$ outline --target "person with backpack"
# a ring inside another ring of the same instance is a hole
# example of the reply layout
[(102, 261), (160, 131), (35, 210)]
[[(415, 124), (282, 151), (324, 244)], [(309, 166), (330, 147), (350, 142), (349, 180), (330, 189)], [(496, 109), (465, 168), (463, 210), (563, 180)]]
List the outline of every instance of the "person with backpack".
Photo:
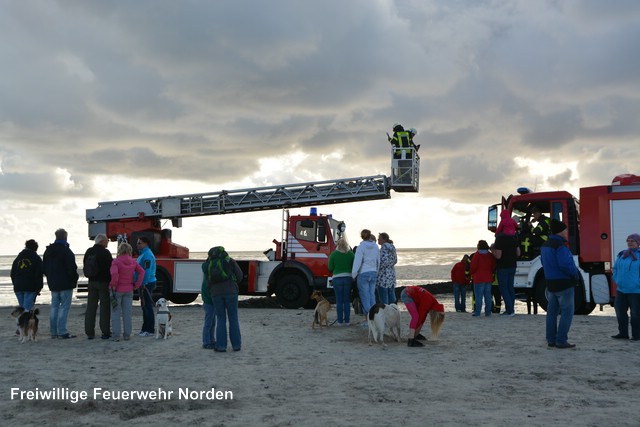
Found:
[(88, 285), (87, 304), (85, 314), (85, 332), (89, 340), (95, 339), (95, 330), (96, 316), (98, 305), (100, 306), (99, 319), (99, 325), (101, 332), (101, 339), (105, 340), (111, 337), (110, 325), (111, 321), (111, 310), (109, 288), (109, 284), (111, 280), (110, 268), (111, 268), (113, 257), (111, 253), (107, 248), (109, 241), (108, 237), (104, 234), (97, 234), (94, 240), (94, 245), (85, 252), (83, 259), (83, 271), (84, 275), (88, 280)]
[(29, 311), (33, 308), (37, 296), (43, 287), (43, 277), (42, 260), (37, 253), (38, 244), (35, 240), (31, 239), (25, 242), (25, 248), (21, 251), (13, 262), (10, 275), (14, 290), (19, 306), (25, 309), (25, 311)]
[(216, 335), (214, 351), (219, 352), (227, 352), (227, 317), (229, 322), (229, 337), (233, 351), (241, 351), (241, 336), (238, 315), (238, 297), (239, 291), (238, 284), (243, 278), (243, 273), (236, 261), (231, 258), (222, 246), (216, 246), (209, 250), (208, 257), (203, 266), (215, 312), (216, 326)]

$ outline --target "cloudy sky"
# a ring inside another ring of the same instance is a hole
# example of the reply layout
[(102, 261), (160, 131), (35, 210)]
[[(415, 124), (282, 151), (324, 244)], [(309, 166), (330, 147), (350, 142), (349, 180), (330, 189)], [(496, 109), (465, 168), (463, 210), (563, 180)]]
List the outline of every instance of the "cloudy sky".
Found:
[[(389, 200), (320, 207), (319, 211), (346, 221), (351, 242), (357, 243), (360, 228), (388, 232), (399, 248), (474, 246), (478, 239), (491, 237), (486, 228), (486, 208), (521, 185), (540, 190), (568, 189), (577, 196), (578, 187), (608, 184), (616, 174), (640, 172), (640, 1), (369, 0), (65, 1), (0, 1), (0, 254), (18, 253), (26, 239), (35, 238), (43, 250), (58, 226), (68, 229), (71, 248), (80, 253), (90, 245), (84, 211), (102, 201), (184, 194), (390, 173), (389, 148), (385, 135), (396, 121), (417, 129), (422, 163), (419, 194), (393, 194)], [(280, 210), (183, 220), (183, 228), (174, 230), (173, 240), (199, 252), (219, 243), (232, 250), (264, 250), (280, 235)]]

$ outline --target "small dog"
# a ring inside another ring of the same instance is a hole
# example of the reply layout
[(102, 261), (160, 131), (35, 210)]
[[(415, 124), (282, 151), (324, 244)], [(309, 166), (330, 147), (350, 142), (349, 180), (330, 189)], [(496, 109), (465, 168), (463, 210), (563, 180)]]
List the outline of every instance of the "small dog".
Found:
[(16, 307), (11, 314), (16, 320), (19, 333), (19, 342), (24, 343), (28, 341), (37, 342), (37, 335), (39, 320), (37, 316), (40, 310), (36, 308), (28, 311), (21, 307)]
[(386, 307), (388, 307), (383, 304), (376, 304), (371, 307), (368, 313), (368, 335), (369, 345), (372, 345), (372, 339), (377, 343), (381, 343), (383, 347), (386, 347), (384, 340), (385, 323)]
[(401, 341), (400, 323), (401, 325), (400, 311), (396, 304), (392, 303), (385, 306), (385, 313), (384, 318), (386, 327), (388, 327), (392, 336), (396, 339), (397, 343)]
[(312, 329), (315, 329), (317, 323), (321, 329), (323, 324), (328, 327), (328, 318), (327, 314), (331, 307), (331, 305), (328, 300), (326, 300), (320, 291), (317, 290), (312, 293), (311, 298), (317, 301), (317, 304), (314, 311), (314, 319), (312, 325)]
[(168, 336), (172, 335), (172, 316), (168, 309), (168, 305), (166, 299), (160, 298), (155, 304), (158, 309), (155, 320), (155, 328), (156, 332), (155, 337), (157, 340), (161, 336), (166, 340)]

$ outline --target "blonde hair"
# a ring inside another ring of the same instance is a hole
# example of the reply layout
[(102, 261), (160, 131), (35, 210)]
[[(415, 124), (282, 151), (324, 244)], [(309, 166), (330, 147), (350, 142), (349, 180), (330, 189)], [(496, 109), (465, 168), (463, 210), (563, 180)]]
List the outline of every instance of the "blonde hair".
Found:
[(430, 310), (429, 314), (430, 316), (430, 323), (433, 336), (437, 338), (440, 330), (443, 324), (445, 317), (444, 312), (434, 311), (436, 310)]
[(126, 254), (131, 255), (132, 253), (132, 246), (128, 243), (124, 242), (120, 244), (118, 248), (117, 253), (118, 257), (120, 255)]
[(336, 244), (336, 249), (341, 252), (343, 253), (347, 253), (349, 249), (349, 246), (345, 238), (339, 238)]

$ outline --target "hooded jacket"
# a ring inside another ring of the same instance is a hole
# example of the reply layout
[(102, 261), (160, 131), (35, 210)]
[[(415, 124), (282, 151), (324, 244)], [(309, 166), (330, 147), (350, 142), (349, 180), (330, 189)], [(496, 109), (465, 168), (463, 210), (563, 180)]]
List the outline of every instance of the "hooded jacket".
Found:
[[(118, 256), (112, 263), (110, 269), (111, 280), (109, 286), (109, 287), (117, 292), (122, 293), (131, 292), (141, 286), (145, 275), (145, 271), (129, 254), (123, 254)], [(134, 273), (137, 273), (137, 279), (134, 286)]]
[(379, 267), (379, 249), (377, 244), (372, 241), (362, 241), (356, 249), (354, 263), (352, 269), (352, 277), (356, 278), (358, 274), (366, 272), (377, 272)]
[(47, 277), (47, 283), (50, 291), (55, 292), (75, 289), (79, 276), (74, 254), (70, 249), (66, 240), (57, 240), (47, 247), (43, 256), (43, 267), (44, 273)]
[(13, 262), (11, 270), (11, 278), (14, 288), (14, 292), (39, 292), (43, 286), (43, 277), (42, 260), (36, 252), (30, 249), (24, 248), (19, 254)]

